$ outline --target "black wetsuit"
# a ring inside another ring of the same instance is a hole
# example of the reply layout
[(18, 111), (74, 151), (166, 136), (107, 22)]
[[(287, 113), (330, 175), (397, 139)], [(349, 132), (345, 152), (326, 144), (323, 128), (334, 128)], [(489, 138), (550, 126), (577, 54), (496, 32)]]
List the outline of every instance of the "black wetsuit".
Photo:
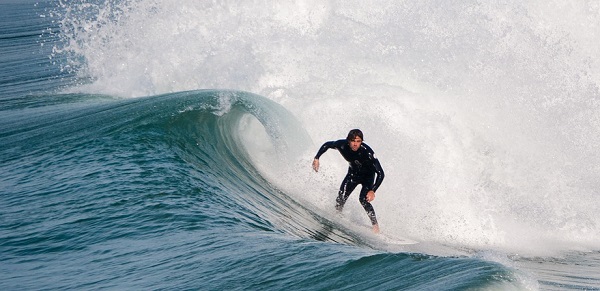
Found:
[(360, 184), (362, 185), (359, 201), (367, 213), (373, 225), (377, 224), (375, 212), (372, 206), (366, 199), (367, 193), (371, 190), (376, 191), (381, 184), (384, 178), (384, 172), (372, 149), (363, 142), (357, 151), (353, 151), (350, 147), (349, 142), (345, 139), (334, 141), (329, 141), (323, 144), (314, 158), (319, 159), (321, 155), (329, 149), (337, 149), (340, 153), (349, 164), (348, 172), (341, 185), (339, 191), (336, 201), (336, 210), (341, 211), (347, 199), (354, 189)]

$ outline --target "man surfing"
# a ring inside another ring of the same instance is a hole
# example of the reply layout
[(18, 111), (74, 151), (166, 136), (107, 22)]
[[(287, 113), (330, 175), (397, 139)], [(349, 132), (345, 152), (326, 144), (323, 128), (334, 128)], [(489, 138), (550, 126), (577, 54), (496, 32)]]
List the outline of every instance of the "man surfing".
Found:
[(314, 159), (312, 165), (316, 173), (319, 169), (319, 157), (329, 149), (337, 149), (343, 157), (349, 164), (348, 172), (341, 184), (336, 201), (336, 210), (341, 212), (346, 201), (354, 189), (360, 184), (362, 188), (360, 193), (359, 200), (371, 221), (373, 228), (373, 232), (379, 233), (379, 228), (374, 209), (370, 202), (375, 199), (375, 193), (381, 184), (384, 178), (384, 172), (372, 149), (367, 144), (363, 143), (363, 134), (361, 130), (357, 129), (353, 129), (348, 134), (347, 138), (335, 141), (330, 141), (326, 142), (321, 146)]

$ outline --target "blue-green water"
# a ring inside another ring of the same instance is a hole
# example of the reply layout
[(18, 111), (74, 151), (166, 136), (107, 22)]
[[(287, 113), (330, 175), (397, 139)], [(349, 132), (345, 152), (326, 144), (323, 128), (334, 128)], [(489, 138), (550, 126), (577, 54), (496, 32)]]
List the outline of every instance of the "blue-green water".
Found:
[[(598, 56), (583, 40), (598, 37), (598, 2), (574, 3), (571, 12), (587, 11), (589, 32), (583, 37), (562, 35), (562, 44), (553, 43), (555, 35), (574, 29), (559, 23), (552, 34), (536, 25), (537, 2), (497, 6), (474, 3), (455, 4), (440, 12), (434, 2), (417, 5), (391, 3), (365, 8), (359, 4), (294, 2), (262, 8), (234, 2), (222, 4), (186, 1), (173, 5), (148, 1), (76, 1), (71, 3), (16, 1), (0, 4), (0, 290), (130, 289), (267, 290), (591, 290), (600, 289), (600, 226), (597, 171), (598, 93)], [(342, 215), (333, 214), (333, 202), (346, 165), (334, 152), (324, 155), (320, 174), (312, 173), (309, 164), (321, 141), (340, 138), (352, 127), (361, 127), (381, 160), (387, 176), (374, 204), (384, 234), (372, 235), (354, 193)], [(465, 59), (460, 44), (484, 55)], [(520, 43), (520, 47), (498, 53), (503, 42)], [(442, 23), (464, 30), (464, 34), (449, 35)], [(504, 88), (506, 82), (526, 93), (510, 97), (516, 90)], [(548, 38), (538, 56), (541, 32)], [(517, 109), (502, 104), (517, 100), (521, 102)], [(397, 244), (403, 238), (414, 240), (416, 244)], [(531, 77), (545, 67), (546, 77)], [(465, 18), (463, 24), (452, 21), (457, 14)], [(426, 36), (440, 47), (429, 47)], [(501, 14), (512, 25), (503, 26)], [(339, 37), (340, 30), (353, 37)]]

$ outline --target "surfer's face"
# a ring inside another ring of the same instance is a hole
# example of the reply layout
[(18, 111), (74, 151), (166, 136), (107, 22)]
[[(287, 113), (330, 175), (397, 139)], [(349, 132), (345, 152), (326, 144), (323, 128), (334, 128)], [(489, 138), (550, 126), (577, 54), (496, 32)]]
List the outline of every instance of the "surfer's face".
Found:
[(362, 140), (361, 138), (357, 136), (352, 140), (349, 141), (349, 144), (352, 151), (357, 151), (361, 145), (362, 144)]

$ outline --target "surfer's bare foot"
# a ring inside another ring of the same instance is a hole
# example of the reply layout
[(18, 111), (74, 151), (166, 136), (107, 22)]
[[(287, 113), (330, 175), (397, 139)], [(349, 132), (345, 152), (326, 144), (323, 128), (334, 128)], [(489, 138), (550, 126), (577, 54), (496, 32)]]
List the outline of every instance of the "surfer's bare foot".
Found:
[(377, 234), (380, 232), (378, 224), (374, 224), (376, 225), (373, 225), (373, 232)]

